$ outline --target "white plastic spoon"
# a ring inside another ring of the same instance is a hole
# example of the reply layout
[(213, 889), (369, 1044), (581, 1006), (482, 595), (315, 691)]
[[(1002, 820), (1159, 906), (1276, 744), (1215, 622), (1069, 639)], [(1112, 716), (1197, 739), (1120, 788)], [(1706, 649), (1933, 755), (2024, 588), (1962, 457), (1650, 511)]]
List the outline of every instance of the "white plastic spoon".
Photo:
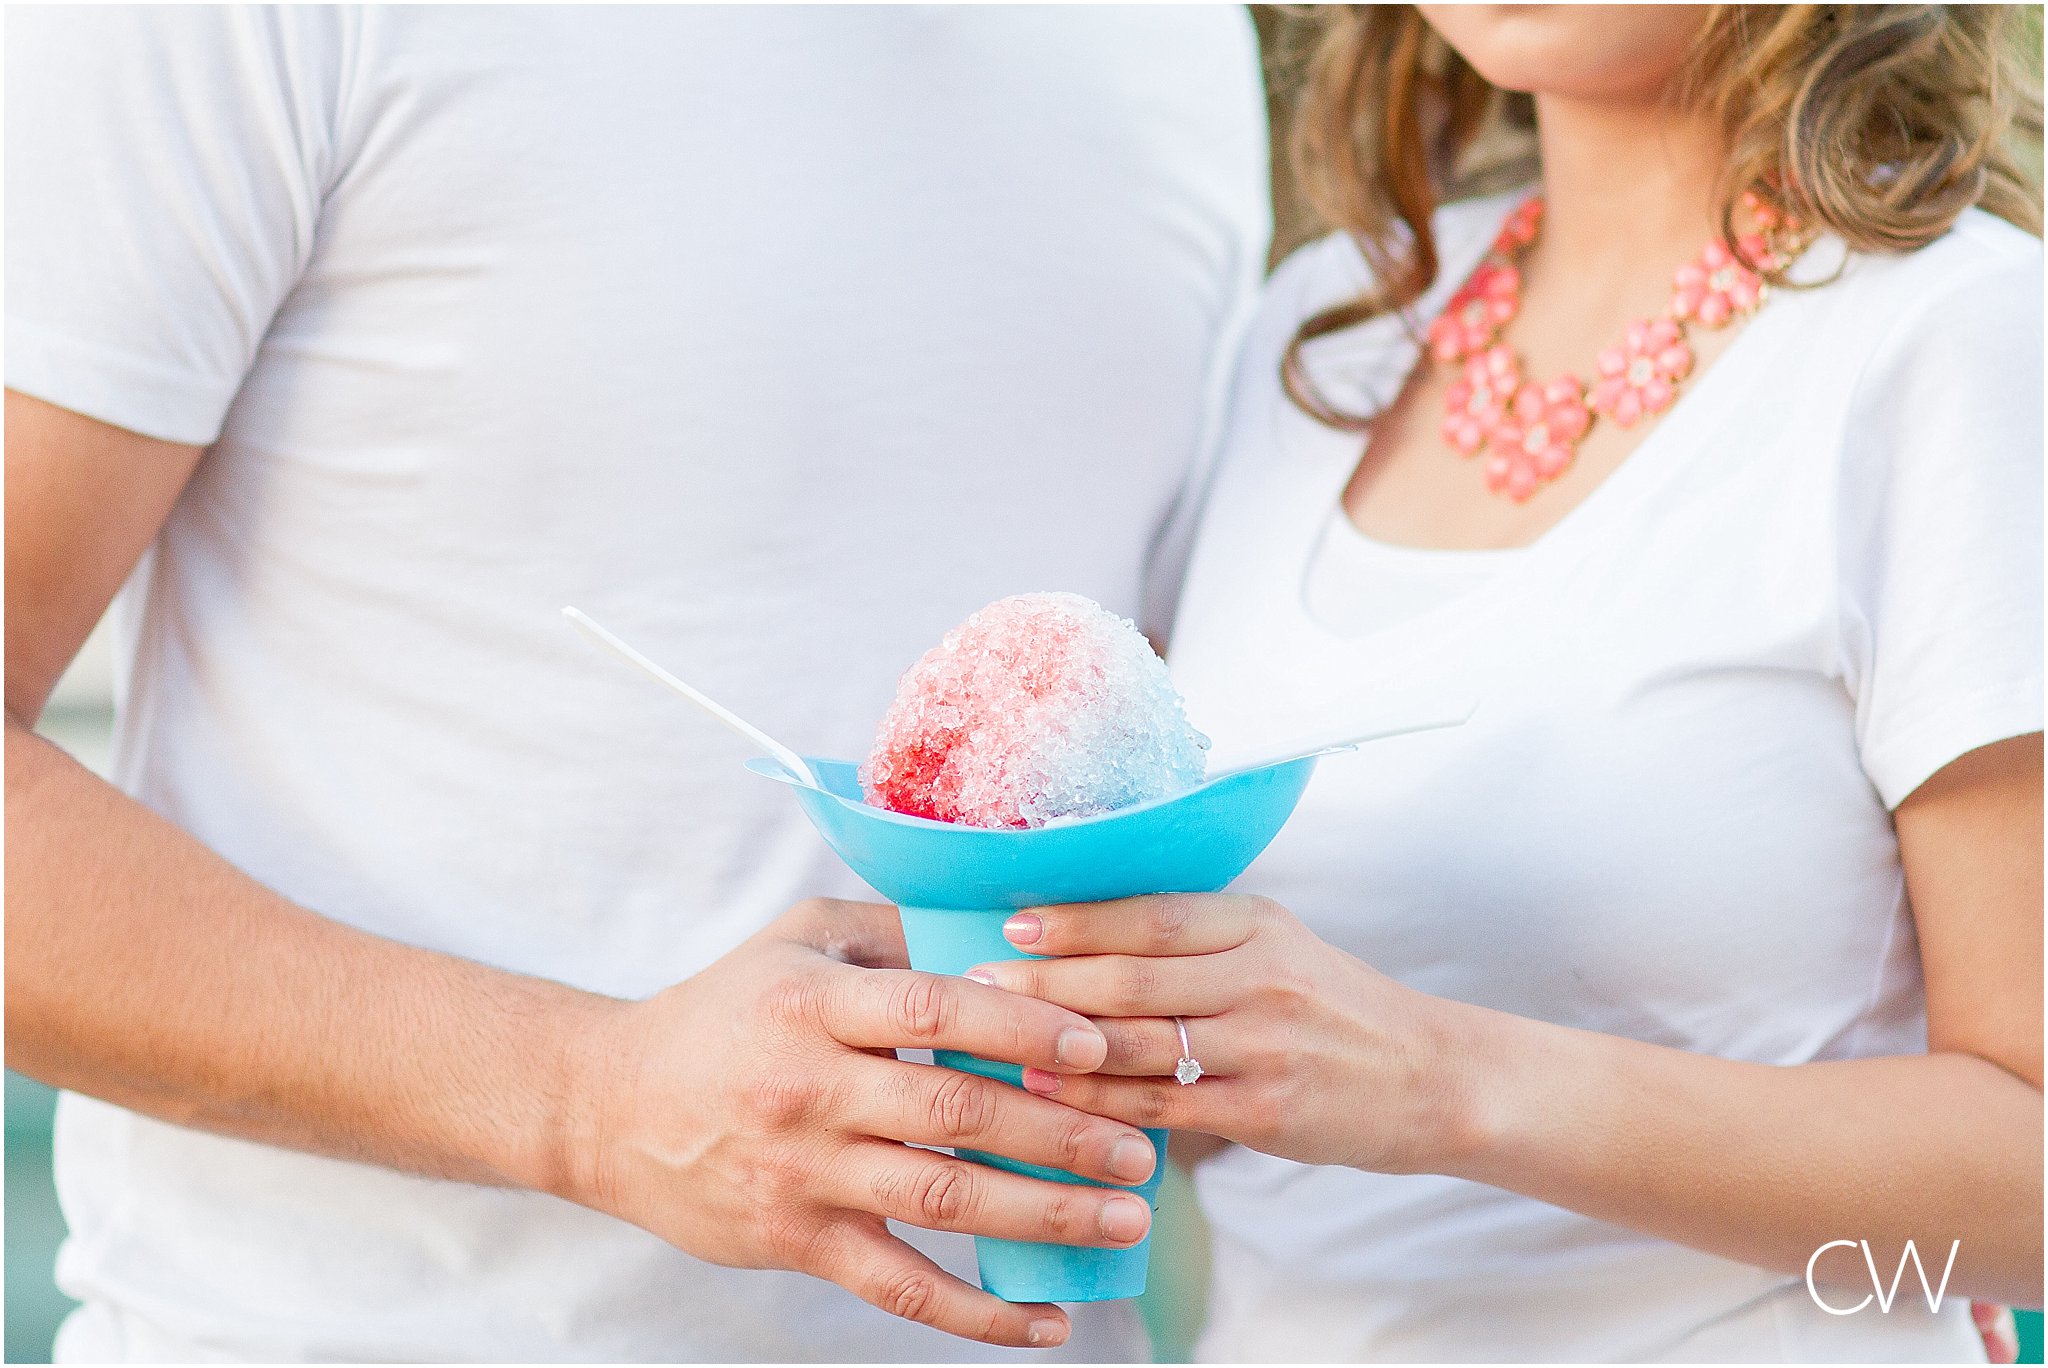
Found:
[(561, 612), (595, 642), (623, 660), (637, 667), (698, 706), (780, 765), (806, 786), (818, 789), (824, 788), (801, 756), (697, 689), (681, 680), (629, 645), (577, 608), (566, 605)]
[(1382, 714), (1381, 720), (1367, 728), (1352, 728), (1339, 732), (1297, 737), (1293, 742), (1272, 749), (1250, 760), (1225, 753), (1221, 765), (1214, 756), (1204, 782), (1211, 782), (1235, 774), (1293, 760), (1350, 749), (1374, 741), (1463, 725), (1477, 710), (1478, 700), (1469, 697), (1426, 701), (1392, 718)]

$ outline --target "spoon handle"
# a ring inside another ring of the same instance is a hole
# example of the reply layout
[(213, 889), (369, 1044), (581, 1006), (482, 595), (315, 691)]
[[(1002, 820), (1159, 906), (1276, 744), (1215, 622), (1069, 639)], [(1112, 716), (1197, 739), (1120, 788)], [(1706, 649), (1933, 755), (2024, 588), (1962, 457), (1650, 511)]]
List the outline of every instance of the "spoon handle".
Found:
[(562, 613), (593, 641), (616, 656), (652, 676), (667, 687), (691, 701), (780, 765), (806, 785), (815, 788), (822, 787), (802, 757), (694, 687), (681, 680), (622, 640), (577, 608), (565, 605)]
[(1475, 713), (1479, 703), (1470, 697), (1455, 697), (1405, 709), (1402, 714), (1366, 727), (1355, 727), (1338, 733), (1296, 737), (1291, 744), (1281, 745), (1251, 760), (1226, 755), (1227, 764), (1210, 768), (1204, 782), (1255, 769), (1311, 756), (1352, 749), (1369, 742), (1459, 726)]

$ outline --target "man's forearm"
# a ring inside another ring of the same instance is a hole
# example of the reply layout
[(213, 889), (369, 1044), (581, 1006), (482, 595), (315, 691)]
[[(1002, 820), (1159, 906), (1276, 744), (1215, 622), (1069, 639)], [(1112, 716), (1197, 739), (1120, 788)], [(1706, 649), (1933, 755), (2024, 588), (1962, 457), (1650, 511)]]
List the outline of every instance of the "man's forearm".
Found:
[(8, 1065), (53, 1085), (87, 1093), (165, 1120), (248, 1139), (467, 1181), (566, 1191), (579, 1052), (615, 1001), (372, 936), (308, 911), (256, 883), (181, 830), (101, 781), (9, 716), (6, 747), (6, 1041)]

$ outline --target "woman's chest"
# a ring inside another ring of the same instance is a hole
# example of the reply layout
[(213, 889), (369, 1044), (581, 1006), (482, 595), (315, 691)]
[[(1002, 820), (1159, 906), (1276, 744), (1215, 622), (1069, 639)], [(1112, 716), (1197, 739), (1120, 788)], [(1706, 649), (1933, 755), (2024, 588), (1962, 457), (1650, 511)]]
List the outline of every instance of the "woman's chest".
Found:
[[(1342, 507), (1357, 525), (1379, 539), (1400, 545), (1457, 548), (1527, 547), (1588, 500), (1660, 427), (1655, 413), (1625, 423), (1595, 414), (1578, 373), (1594, 374), (1591, 336), (1554, 324), (1535, 340), (1529, 355), (1556, 362), (1546, 368), (1505, 343), (1454, 362), (1420, 358), (1395, 400), (1373, 418), (1358, 444), (1362, 452), (1341, 496)], [(1696, 383), (1736, 338), (1733, 330), (1702, 331), (1679, 346), (1689, 368), (1685, 383)]]
[(1329, 508), (1309, 482), (1281, 497), (1225, 481), (1198, 549), (1174, 642), (1174, 669), (1195, 723), (1222, 739), (1369, 717), (1389, 699), (1458, 691), (1478, 698), (1478, 713), (1461, 729), (1385, 742), (1325, 760), (1292, 822), (1239, 886), (1279, 898), (1323, 937), (1420, 989), (1569, 1024), (1750, 1058), (1809, 1054), (1868, 1004), (1876, 976), (1895, 952), (1902, 910), (1895, 836), (1856, 751), (1853, 702), (1840, 676), (1832, 550), (1822, 490), (1781, 464), (1774, 480), (1755, 475), (1767, 462), (1733, 462), (1710, 480), (1668, 482), (1658, 498), (1517, 558), (1443, 602), (1363, 636), (1340, 637), (1310, 615), (1300, 588), (1314, 561), (1309, 519)]
[(1536, 1018), (1729, 1057), (1785, 1062), (1815, 1057), (1871, 1006), (1881, 980), (1910, 968), (1910, 932), (1893, 829), (1858, 762), (1848, 708), (1833, 682), (1810, 672), (1731, 666), (1638, 677), (1620, 694), (1564, 669), (1533, 667), (1457, 731), (1396, 739), (1325, 759), (1289, 825), (1237, 886), (1278, 899), (1326, 941), (1422, 991)]

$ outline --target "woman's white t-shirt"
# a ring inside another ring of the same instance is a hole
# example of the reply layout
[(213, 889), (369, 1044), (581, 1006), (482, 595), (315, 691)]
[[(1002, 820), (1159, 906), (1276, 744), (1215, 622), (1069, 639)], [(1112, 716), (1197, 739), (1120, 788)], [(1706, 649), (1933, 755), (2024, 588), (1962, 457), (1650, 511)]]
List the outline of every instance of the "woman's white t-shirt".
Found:
[[(1364, 287), (1366, 270), (1349, 241), (1331, 237), (1296, 254), (1273, 279), (1238, 376), (1229, 437), (1198, 539), (1174, 643), (1173, 667), (1196, 724), (1235, 747), (1364, 714), (1387, 691), (1471, 691), (1482, 701), (1466, 727), (1383, 743), (1324, 761), (1293, 821), (1238, 886), (1277, 897), (1326, 940), (1421, 990), (1522, 1015), (1711, 1055), (1783, 1065), (1924, 1050), (1922, 977), (1890, 809), (1962, 752), (2041, 728), (2042, 249), (2033, 237), (1974, 210), (1938, 242), (1905, 257), (1861, 257), (1825, 239), (1799, 264), (1800, 279), (1833, 282), (1777, 294), (1617, 472), (1551, 531), (1526, 549), (1465, 556), (1374, 545), (1333, 517), (1360, 444), (1296, 411), (1277, 385), (1279, 354), (1303, 317)], [(1911, 1274), (1889, 1313), (1824, 1314), (1798, 1277), (1749, 1267), (1470, 1181), (1306, 1166), (1233, 1147), (1199, 1169), (1199, 1190), (1218, 1237), (1204, 1359), (1960, 1359), (1983, 1354), (1959, 1297), (1930, 1315)], [(1417, 358), (1413, 331), (1390, 317), (1314, 343), (1307, 360), (1328, 395), (1357, 411), (1390, 401)], [(1506, 197), (1448, 207), (1438, 221), (1447, 267), (1419, 314), (1426, 319), (1470, 270), (1514, 199)]]

